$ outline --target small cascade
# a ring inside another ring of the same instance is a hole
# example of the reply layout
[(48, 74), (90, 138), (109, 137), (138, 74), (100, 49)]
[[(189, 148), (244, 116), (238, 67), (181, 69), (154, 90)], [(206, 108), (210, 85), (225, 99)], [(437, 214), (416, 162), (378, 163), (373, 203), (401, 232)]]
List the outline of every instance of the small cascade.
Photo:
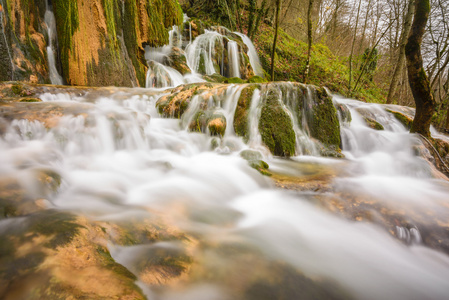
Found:
[(252, 96), (250, 109), (248, 114), (248, 118), (249, 134), (248, 146), (255, 149), (260, 148), (266, 149), (262, 144), (262, 138), (259, 131), (259, 122), (261, 111), (261, 93), (259, 89), (255, 89)]
[(13, 60), (12, 53), (6, 36), (5, 23), (7, 20), (4, 16), (6, 7), (2, 0), (1, 2), (0, 2), (4, 10), (0, 11), (0, 21), (4, 43), (7, 50), (8, 55), (10, 63), (11, 63), (11, 80), (14, 80), (14, 74), (15, 66)]
[(183, 37), (180, 29), (177, 25), (173, 25), (172, 29), (169, 32), (169, 44), (171, 47), (175, 47), (182, 48), (183, 44)]
[(210, 31), (206, 30), (206, 32), (195, 39), (186, 49), (186, 56), (189, 67), (196, 72), (203, 74), (210, 75), (217, 73), (221, 73), (222, 76), (224, 74), (219, 70), (223, 70), (222, 66), (223, 62), (223, 54), (218, 62), (213, 60), (216, 55), (216, 51), (219, 50), (223, 52), (223, 36), (219, 33), (214, 31)]
[(176, 70), (170, 67), (164, 65), (155, 61), (150, 61), (149, 65), (150, 65), (147, 73), (146, 80), (146, 88), (164, 88), (175, 87), (185, 83), (183, 76)]
[(145, 49), (145, 57), (148, 62), (149, 68), (146, 75), (146, 88), (166, 88), (175, 87), (187, 83), (204, 82), (201, 76), (195, 72), (189, 73), (183, 75), (175, 69), (167, 65), (174, 47), (177, 47), (183, 53), (182, 47), (183, 45), (183, 41), (182, 34), (178, 26), (174, 25), (169, 32), (169, 44), (161, 47), (151, 47), (147, 46)]
[(238, 32), (233, 32), (236, 34), (241, 37), (244, 44), (248, 47), (248, 51), (247, 54), (250, 60), (251, 65), (254, 71), (255, 75), (262, 77), (264, 77), (264, 74), (257, 51), (255, 47), (250, 38), (246, 35)]
[(240, 59), (238, 45), (235, 41), (228, 41), (228, 58), (229, 62), (230, 76), (232, 77), (236, 77), (240, 78)]
[(47, 51), (47, 57), (49, 65), (49, 72), (51, 83), (57, 85), (63, 85), (63, 81), (62, 78), (58, 72), (56, 66), (56, 60), (53, 47), (54, 47), (54, 44), (57, 40), (56, 26), (55, 17), (51, 6), (46, 2), (45, 22), (47, 27), (48, 37), (48, 45), (46, 49)]

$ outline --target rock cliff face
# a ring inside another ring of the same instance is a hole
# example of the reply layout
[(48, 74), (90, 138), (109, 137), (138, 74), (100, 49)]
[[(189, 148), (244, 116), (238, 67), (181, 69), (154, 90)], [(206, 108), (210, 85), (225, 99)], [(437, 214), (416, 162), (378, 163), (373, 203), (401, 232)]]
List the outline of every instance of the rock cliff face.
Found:
[(66, 84), (98, 86), (112, 85), (123, 86), (144, 86), (147, 66), (144, 56), (144, 47), (168, 44), (168, 33), (166, 28), (182, 23), (182, 11), (177, 0), (53, 0), (12, 0), (0, 0), (3, 8), (1, 24), (5, 34), (0, 39), (0, 68), (0, 80), (17, 80), (44, 83), (50, 83), (46, 48), (48, 44), (47, 26), (45, 22), (45, 12), (48, 6), (53, 9), (56, 21), (59, 48), (57, 61)]
[(46, 26), (44, 20), (46, 5), (44, 0), (1, 0), (2, 11), (0, 13), (0, 24), (2, 32), (0, 38), (0, 81), (16, 80), (45, 83), (49, 83), (49, 76), (46, 52)]

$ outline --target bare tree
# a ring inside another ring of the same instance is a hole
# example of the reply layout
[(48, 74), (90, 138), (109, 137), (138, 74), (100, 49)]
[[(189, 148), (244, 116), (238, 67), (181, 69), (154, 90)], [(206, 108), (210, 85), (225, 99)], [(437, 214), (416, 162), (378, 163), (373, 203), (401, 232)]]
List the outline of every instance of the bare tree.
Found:
[(276, 4), (275, 23), (275, 32), (272, 49), (271, 62), (271, 81), (274, 81), (274, 72), (275, 54), (277, 41), (278, 35), (279, 20), (279, 16), (281, 8), (281, 1), (283, 0), (276, 0)]
[(416, 114), (412, 125), (411, 132), (421, 134), (430, 139), (430, 125), (435, 105), (435, 101), (431, 92), (428, 78), (423, 66), (423, 60), (421, 52), (421, 45), (430, 10), (430, 5), (429, 0), (416, 0), (415, 9), (415, 14), (410, 34), (406, 45), (405, 52), (407, 60), (408, 75), (411, 88), (416, 106)]
[(401, 36), (400, 48), (398, 60), (396, 65), (389, 89), (386, 103), (389, 104), (393, 103), (393, 100), (398, 83), (404, 67), (405, 61), (405, 45), (406, 45), (411, 26), (414, 12), (414, 0), (411, 0), (408, 5), (408, 9), (406, 15)]

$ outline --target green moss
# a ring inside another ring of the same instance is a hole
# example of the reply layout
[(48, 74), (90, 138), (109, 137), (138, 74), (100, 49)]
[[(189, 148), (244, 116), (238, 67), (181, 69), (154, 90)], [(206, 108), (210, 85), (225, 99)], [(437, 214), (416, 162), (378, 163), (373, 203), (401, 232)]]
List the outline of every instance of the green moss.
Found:
[(329, 96), (324, 88), (316, 88), (315, 92), (316, 94), (311, 113), (308, 118), (309, 127), (311, 136), (321, 142), (326, 146), (334, 146), (339, 148), (341, 144), (340, 129), (340, 125), (338, 120), (337, 111), (333, 105), (331, 97)]
[(364, 117), (364, 119), (366, 123), (368, 126), (369, 127), (376, 130), (384, 130), (384, 127), (379, 123), (373, 119), (368, 117)]
[(265, 79), (259, 76), (254, 76), (250, 77), (247, 81), (249, 83), (261, 83), (268, 82)]
[(79, 26), (78, 4), (78, 0), (53, 0), (53, 6), (56, 22), (57, 31), (58, 35), (58, 41), (61, 55), (61, 59), (63, 70), (67, 70), (68, 74), (69, 67), (70, 55), (72, 55), (73, 39), (74, 33), (78, 30)]
[(12, 85), (11, 89), (13, 93), (17, 95), (21, 95), (23, 90), (23, 86), (18, 84), (13, 84), (15, 85)]
[(414, 120), (405, 115), (399, 112), (386, 109), (388, 110), (385, 111), (392, 113), (398, 121), (399, 121), (408, 129), (410, 129), (412, 125), (413, 121)]
[(106, 248), (102, 246), (98, 246), (97, 249), (98, 256), (102, 265), (109, 270), (113, 271), (113, 272), (122, 277), (128, 280), (134, 281), (138, 279), (135, 275), (122, 265), (117, 263), (111, 256), (109, 252)]
[(295, 150), (296, 136), (293, 127), (292, 120), (281, 104), (279, 100), (280, 95), (278, 90), (274, 88), (270, 88), (267, 92), (264, 104), (261, 111), (261, 115), (259, 123), (259, 130), (262, 136), (262, 140), (274, 155), (290, 157), (289, 156), (295, 155)]
[(259, 85), (249, 85), (242, 90), (240, 97), (237, 104), (234, 116), (234, 129), (236, 134), (244, 139), (245, 142), (248, 142), (249, 136), (249, 131), (248, 116), (253, 94), (256, 89)]
[(209, 118), (208, 122), (207, 127), (209, 131), (212, 136), (220, 136), (220, 137), (224, 136), (226, 130), (227, 124), (226, 118), (225, 118), (223, 114), (219, 113), (213, 113)]
[(33, 98), (23, 98), (19, 101), (22, 102), (42, 102), (42, 100), (41, 99)]
[(228, 83), (241, 84), (246, 82), (240, 78), (236, 77), (231, 77), (233, 78), (229, 78), (225, 80), (225, 83)]
[(28, 231), (33, 234), (39, 234), (52, 238), (45, 246), (53, 249), (71, 242), (73, 238), (77, 235), (82, 226), (76, 223), (76, 216), (69, 213), (61, 212), (53, 210), (48, 210), (29, 216), (28, 220), (29, 224)]

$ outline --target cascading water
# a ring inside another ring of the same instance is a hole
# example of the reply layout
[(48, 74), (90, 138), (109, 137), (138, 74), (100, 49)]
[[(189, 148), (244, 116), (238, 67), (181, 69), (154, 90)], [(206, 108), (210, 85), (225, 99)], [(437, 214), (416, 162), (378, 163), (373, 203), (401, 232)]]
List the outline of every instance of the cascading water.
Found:
[[(19, 186), (27, 191), (27, 201), (39, 199), (42, 211), (70, 213), (95, 224), (101, 224), (92, 240), (103, 245), (105, 241), (95, 236), (108, 232), (107, 247), (113, 259), (135, 275), (137, 284), (149, 299), (290, 299), (322, 297), (328, 299), (445, 299), (449, 292), (449, 257), (424, 245), (431, 236), (418, 223), (402, 224), (401, 218), (411, 223), (414, 215), (419, 214), (418, 220), (448, 215), (449, 183), (433, 178), (429, 165), (414, 153), (413, 147), (420, 143), (391, 116), (376, 106), (336, 97), (335, 101), (350, 108), (353, 121), (343, 126), (342, 135), (345, 160), (340, 160), (297, 156), (285, 161), (267, 157), (269, 163), (281, 171), (312, 173), (308, 164), (320, 169), (343, 169), (331, 183), (332, 189), (291, 193), (275, 188), (271, 181), (251, 168), (239, 156), (243, 143), (237, 144), (232, 122), (242, 86), (232, 84), (219, 96), (211, 95), (207, 98), (208, 106), (224, 115), (229, 123), (220, 148), (213, 151), (210, 146), (214, 137), (188, 131), (187, 121), (159, 117), (154, 104), (163, 94), (142, 89), (109, 90), (103, 95), (86, 97), (68, 94), (42, 95), (43, 103), (25, 103), (26, 112), (49, 111), (49, 107), (60, 107), (70, 112), (63, 116), (57, 113), (55, 119), (5, 120), (0, 139), (0, 179), (17, 180)], [(321, 201), (323, 206), (357, 197), (369, 199), (363, 205), (347, 207), (350, 212), (373, 201), (383, 209), (371, 206), (364, 222), (355, 222), (359, 215), (350, 220), (326, 212), (315, 204)], [(0, 219), (0, 237), (32, 224), (32, 218), (42, 213), (38, 210), (30, 214)], [(160, 218), (169, 224), (168, 228), (158, 225), (157, 230), (167, 230), (164, 234), (144, 232), (144, 242), (127, 236)], [(377, 121), (385, 127), (385, 131), (376, 131), (368, 127), (359, 113), (361, 108), (374, 113)], [(392, 236), (381, 224), (385, 211), (391, 211), (398, 237), (402, 242)], [(16, 289), (15, 293), (36, 292), (45, 276), (34, 281), (27, 277), (25, 284)], [(60, 186), (50, 191), (48, 181), (36, 176), (43, 170), (60, 176)], [(184, 118), (192, 119), (206, 94), (194, 96)], [(291, 99), (299, 99), (281, 83), (282, 101), (289, 110), (294, 104)], [(256, 91), (252, 97), (250, 115), (257, 115), (264, 90)], [(73, 241), (73, 249), (60, 246), (65, 255), (82, 253), (87, 247), (75, 248), (78, 239)], [(77, 278), (88, 278), (93, 271), (77, 264)], [(257, 139), (257, 122), (250, 117), (251, 132), (250, 143)], [(25, 253), (40, 236), (27, 241), (16, 254)], [(50, 258), (33, 272), (53, 266)], [(170, 233), (176, 230), (183, 233), (177, 241)], [(115, 238), (131, 227), (124, 239)], [(83, 235), (91, 226), (83, 223)], [(159, 259), (161, 253), (168, 253), (164, 261)], [(169, 282), (170, 276), (175, 276), (176, 282)], [(141, 222), (135, 229), (132, 222)]]
[(53, 46), (54, 48), (54, 42), (57, 41), (56, 26), (55, 17), (53, 13), (52, 8), (46, 0), (45, 24), (46, 23), (48, 35), (48, 45), (46, 49), (47, 51), (47, 57), (49, 65), (49, 72), (51, 83), (57, 85), (63, 85), (63, 81), (56, 67), (56, 61)]
[(175, 25), (169, 32), (169, 45), (155, 48), (147, 46), (145, 50), (145, 57), (148, 62), (149, 66), (146, 76), (146, 88), (164, 88), (175, 87), (187, 83), (205, 82), (200, 75), (195, 72), (183, 75), (178, 71), (171, 67), (166, 65), (166, 63), (170, 58), (173, 47), (177, 47), (180, 51), (183, 44), (182, 34), (178, 26)]
[(255, 75), (262, 77), (264, 77), (264, 74), (263, 69), (261, 65), (257, 51), (254, 45), (249, 37), (244, 34), (237, 32), (233, 32), (236, 34), (241, 37), (244, 44), (248, 47), (248, 51), (247, 53), (250, 60), (251, 65), (254, 71)]
[(228, 41), (229, 64), (230, 72), (230, 76), (232, 77), (236, 77), (240, 78), (240, 61), (238, 45), (235, 41)]

